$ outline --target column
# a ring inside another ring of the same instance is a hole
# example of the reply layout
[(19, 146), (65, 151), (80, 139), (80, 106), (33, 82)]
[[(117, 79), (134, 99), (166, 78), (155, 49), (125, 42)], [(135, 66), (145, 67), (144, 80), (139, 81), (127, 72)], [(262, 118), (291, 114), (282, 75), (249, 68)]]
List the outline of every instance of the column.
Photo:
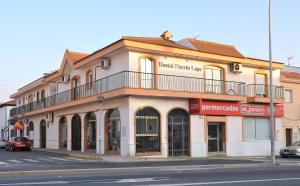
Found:
[(72, 127), (71, 123), (72, 119), (72, 115), (68, 115), (67, 117), (66, 115), (67, 125), (67, 150), (70, 151), (72, 150), (72, 136), (71, 132), (72, 130), (71, 126)]
[(190, 151), (191, 153), (191, 157), (206, 157), (207, 155), (207, 144), (205, 140), (206, 133), (205, 126), (204, 116), (196, 115), (190, 115), (190, 139), (191, 147)]
[(167, 114), (164, 109), (164, 111), (161, 111), (160, 120), (160, 124), (161, 128), (160, 126), (161, 132), (160, 130), (161, 138), (161, 153), (163, 157), (167, 158), (168, 156), (168, 138), (167, 125), (168, 123), (167, 118)]
[(85, 150), (85, 123), (84, 121), (86, 113), (83, 113), (79, 114), (79, 115), (81, 119), (81, 152), (84, 152)]

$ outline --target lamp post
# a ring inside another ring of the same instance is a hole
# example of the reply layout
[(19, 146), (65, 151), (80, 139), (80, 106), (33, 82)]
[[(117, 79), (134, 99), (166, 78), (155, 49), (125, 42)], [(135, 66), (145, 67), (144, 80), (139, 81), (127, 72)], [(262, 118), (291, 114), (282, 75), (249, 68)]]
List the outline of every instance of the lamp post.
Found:
[(272, 165), (274, 165), (276, 164), (275, 155), (275, 150), (274, 133), (274, 116), (273, 99), (273, 84), (272, 77), (273, 79), (272, 68), (272, 43), (271, 26), (271, 8), (272, 0), (269, 0), (269, 69), (270, 87), (270, 91), (269, 89), (270, 97), (270, 128), (271, 146), (271, 161)]

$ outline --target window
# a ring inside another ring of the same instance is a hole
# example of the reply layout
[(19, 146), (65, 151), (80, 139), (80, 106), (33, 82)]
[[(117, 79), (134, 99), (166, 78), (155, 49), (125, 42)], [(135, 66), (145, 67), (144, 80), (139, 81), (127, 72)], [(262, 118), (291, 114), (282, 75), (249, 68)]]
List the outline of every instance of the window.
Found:
[(284, 98), (285, 99), (285, 103), (292, 103), (292, 90), (287, 90), (286, 88)]
[(205, 68), (205, 78), (206, 78), (205, 82), (206, 92), (211, 93), (223, 93), (224, 91), (224, 82), (223, 73), (224, 75), (223, 69), (222, 69), (218, 67), (210, 66)]
[(154, 71), (153, 62), (151, 59), (147, 58), (142, 58), (140, 62), (141, 79), (141, 88), (153, 88), (153, 75)]
[(270, 138), (270, 127), (269, 120), (268, 118), (256, 117), (244, 117), (244, 139), (247, 140), (269, 140)]
[(137, 112), (135, 117), (136, 125), (136, 135), (135, 133), (136, 141), (136, 152), (160, 152), (160, 119), (159, 114), (156, 110), (152, 108), (147, 107), (142, 109)]

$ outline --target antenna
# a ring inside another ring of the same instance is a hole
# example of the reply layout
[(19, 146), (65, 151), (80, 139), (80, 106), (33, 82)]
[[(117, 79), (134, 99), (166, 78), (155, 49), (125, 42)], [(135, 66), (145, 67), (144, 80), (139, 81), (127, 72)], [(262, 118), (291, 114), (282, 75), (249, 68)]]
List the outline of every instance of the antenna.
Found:
[(291, 60), (295, 57), (291, 56), (286, 58), (288, 59), (287, 60), (288, 66), (290, 66), (291, 62)]

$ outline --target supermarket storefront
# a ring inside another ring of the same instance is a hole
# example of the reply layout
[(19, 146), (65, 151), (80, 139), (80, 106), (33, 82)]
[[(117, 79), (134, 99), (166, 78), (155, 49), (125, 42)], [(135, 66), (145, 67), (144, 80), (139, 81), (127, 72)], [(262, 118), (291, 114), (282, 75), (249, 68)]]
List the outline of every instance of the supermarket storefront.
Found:
[[(269, 111), (269, 105), (265, 104), (249, 104), (230, 102), (204, 101), (200, 99), (190, 99), (189, 109), (191, 117), (200, 117), (204, 126), (202, 133), (205, 137), (203, 143), (205, 151), (197, 152), (205, 156), (220, 153), (229, 156), (247, 156), (268, 155), (270, 151), (270, 134)], [(275, 105), (275, 127), (274, 132), (277, 150), (281, 147), (281, 119), (283, 116), (283, 105)]]

